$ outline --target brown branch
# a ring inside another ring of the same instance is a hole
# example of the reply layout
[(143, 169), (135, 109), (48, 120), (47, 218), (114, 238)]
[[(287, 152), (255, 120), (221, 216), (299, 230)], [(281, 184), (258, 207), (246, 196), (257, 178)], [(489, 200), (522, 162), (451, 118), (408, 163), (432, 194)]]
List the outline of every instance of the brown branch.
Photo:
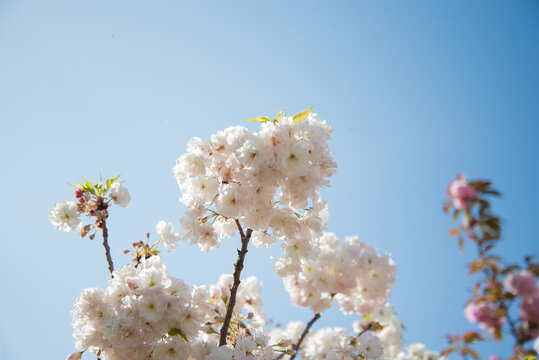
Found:
[(220, 337), (219, 346), (225, 345), (226, 343), (228, 332), (229, 327), (236, 301), (236, 296), (240, 283), (240, 277), (243, 266), (248, 244), (252, 233), (252, 229), (247, 229), (246, 233), (244, 233), (239, 220), (235, 220), (240, 234), (241, 240), (241, 250), (238, 250), (238, 258), (234, 266), (234, 271), (233, 276), (234, 280), (233, 285), (231, 289), (230, 297), (227, 303), (227, 311), (224, 320), (223, 325), (220, 331)]
[(358, 335), (353, 339), (356, 341), (362, 336), (365, 332), (369, 331), (372, 327), (372, 323), (369, 323), (366, 328), (365, 328), (358, 333)]
[(316, 313), (312, 319), (310, 320), (305, 329), (301, 335), (298, 341), (294, 346), (295, 353), (290, 357), (290, 360), (296, 359), (295, 358), (304, 339), (307, 334), (314, 323), (321, 317), (321, 313)]
[(103, 240), (103, 245), (105, 249), (106, 257), (108, 264), (108, 268), (111, 274), (111, 278), (113, 278), (113, 273), (114, 269), (112, 260), (110, 252), (110, 248), (108, 244), (108, 230), (106, 224), (106, 223), (103, 219), (101, 228), (104, 242)]

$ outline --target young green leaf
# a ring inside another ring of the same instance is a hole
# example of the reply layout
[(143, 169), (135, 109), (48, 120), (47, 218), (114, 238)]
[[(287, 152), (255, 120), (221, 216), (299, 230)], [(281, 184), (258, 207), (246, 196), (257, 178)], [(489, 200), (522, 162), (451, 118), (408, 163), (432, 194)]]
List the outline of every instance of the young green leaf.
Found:
[(187, 343), (188, 341), (188, 340), (184, 333), (178, 328), (173, 328), (167, 333), (171, 336), (175, 336), (178, 335), (182, 337)]
[(260, 122), (265, 123), (269, 121), (269, 117), (267, 116), (258, 116), (260, 117), (252, 118), (247, 118), (244, 120), (255, 122)]
[(276, 116), (274, 120), (273, 119), (273, 123), (277, 123), (280, 119), (282, 116), (281, 112), (279, 112)]
[(310, 108), (306, 110), (295, 115), (294, 115), (292, 124), (290, 125), (292, 126), (298, 121), (302, 121), (307, 118), (307, 117), (314, 106), (311, 106)]
[(111, 185), (122, 175), (119, 175), (114, 178), (108, 179), (106, 181), (106, 185), (104, 189), (104, 190), (106, 193), (109, 189), (110, 191)]

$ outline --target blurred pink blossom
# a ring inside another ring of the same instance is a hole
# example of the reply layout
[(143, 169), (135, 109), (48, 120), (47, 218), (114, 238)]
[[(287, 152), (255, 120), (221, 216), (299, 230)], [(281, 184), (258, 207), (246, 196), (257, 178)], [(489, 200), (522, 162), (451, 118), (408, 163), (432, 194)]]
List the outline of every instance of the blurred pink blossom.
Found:
[(517, 273), (511, 273), (507, 275), (504, 281), (504, 285), (509, 291), (518, 295), (523, 298), (527, 298), (531, 296), (537, 292), (537, 287), (535, 277), (530, 271), (526, 270), (522, 270)]
[(467, 210), (471, 207), (472, 202), (476, 197), (476, 193), (474, 189), (469, 185), (464, 175), (460, 174), (457, 178), (451, 182), (447, 190), (448, 196), (452, 198), (454, 207), (458, 210)]
[(501, 328), (505, 322), (505, 317), (497, 318), (495, 308), (490, 304), (483, 302), (481, 302), (476, 304), (472, 303), (468, 304), (464, 310), (465, 317), (472, 323), (478, 323), (481, 328), (484, 328), (488, 331), (492, 331), (497, 328)]

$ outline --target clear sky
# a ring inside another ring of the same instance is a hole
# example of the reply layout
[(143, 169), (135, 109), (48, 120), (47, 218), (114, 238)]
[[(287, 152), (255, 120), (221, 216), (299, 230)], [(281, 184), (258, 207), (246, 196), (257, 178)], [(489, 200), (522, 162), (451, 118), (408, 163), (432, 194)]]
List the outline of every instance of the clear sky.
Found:
[[(504, 239), (496, 251), (510, 261), (520, 261), (524, 254), (539, 254), (537, 243), (539, 152), (539, 1), (272, 1), (0, 0), (0, 151), (2, 203), (0, 210), (3, 287), (0, 298), (0, 355), (2, 359), (63, 359), (74, 349), (69, 313), (81, 288), (106, 286), (108, 276), (102, 243), (55, 231), (48, 221), (49, 212), (56, 202), (72, 199), (72, 185), (82, 177), (94, 179), (120, 174), (132, 196), (131, 207), (112, 209), (109, 223), (113, 258), (117, 266), (131, 261), (121, 252), (150, 231), (155, 235), (155, 223), (162, 219), (176, 224), (185, 209), (178, 201), (179, 191), (170, 170), (192, 136), (206, 137), (232, 124), (258, 128), (243, 118), (274, 114), (286, 107), (294, 114), (315, 104), (315, 110), (335, 128), (330, 146), (340, 168), (324, 194), (329, 200), (331, 218), (328, 229), (340, 236), (358, 234), (364, 241), (392, 254), (399, 268), (391, 300), (406, 327), (405, 342), (424, 342), (432, 350), (446, 347), (445, 335), (475, 328), (464, 320), (462, 309), (472, 285), (465, 268), (472, 256), (459, 254), (455, 241), (446, 235), (453, 224), (441, 211), (447, 184), (460, 171), (472, 178), (492, 179), (505, 196), (495, 203), (495, 210), (504, 220)], [(176, 252), (162, 255), (171, 274), (191, 284), (215, 283), (220, 273), (232, 272), (237, 238), (206, 255), (182, 242)], [(277, 248), (249, 250), (244, 275), (257, 275), (264, 283), (263, 298), (268, 316), (276, 323), (311, 319), (310, 311), (292, 307), (268, 256), (281, 253)], [(345, 317), (332, 310), (322, 317), (317, 326), (349, 326), (357, 317)], [(482, 355), (510, 355), (510, 341), (483, 349)]]

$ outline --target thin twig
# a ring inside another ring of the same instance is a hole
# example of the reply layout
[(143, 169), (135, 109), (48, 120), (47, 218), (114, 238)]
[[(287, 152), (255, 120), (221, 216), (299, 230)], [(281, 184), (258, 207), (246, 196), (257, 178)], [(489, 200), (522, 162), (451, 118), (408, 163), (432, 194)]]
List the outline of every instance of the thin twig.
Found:
[(234, 280), (233, 285), (231, 289), (230, 297), (227, 303), (227, 311), (225, 316), (223, 325), (220, 331), (220, 337), (219, 346), (222, 346), (226, 344), (227, 337), (231, 319), (236, 301), (236, 296), (240, 283), (240, 277), (243, 266), (248, 244), (252, 233), (252, 229), (247, 229), (246, 233), (244, 233), (240, 223), (237, 219), (235, 221), (239, 230), (241, 239), (241, 250), (238, 250), (238, 257), (237, 261), (234, 266), (234, 271), (233, 276)]
[(105, 247), (106, 256), (108, 264), (108, 268), (111, 274), (111, 278), (113, 278), (113, 273), (114, 269), (112, 259), (110, 253), (110, 248), (108, 244), (108, 231), (105, 220), (102, 223), (102, 227), (103, 243), (104, 249)]
[(361, 330), (358, 334), (354, 339), (354, 341), (356, 341), (360, 338), (359, 337), (372, 328), (372, 323), (369, 323), (365, 329)]
[(296, 359), (295, 358), (298, 352), (302, 342), (312, 326), (321, 316), (321, 314), (320, 313), (316, 313), (312, 319), (310, 320), (305, 329), (301, 335), (298, 341), (294, 346), (295, 353), (290, 357), (290, 360)]

